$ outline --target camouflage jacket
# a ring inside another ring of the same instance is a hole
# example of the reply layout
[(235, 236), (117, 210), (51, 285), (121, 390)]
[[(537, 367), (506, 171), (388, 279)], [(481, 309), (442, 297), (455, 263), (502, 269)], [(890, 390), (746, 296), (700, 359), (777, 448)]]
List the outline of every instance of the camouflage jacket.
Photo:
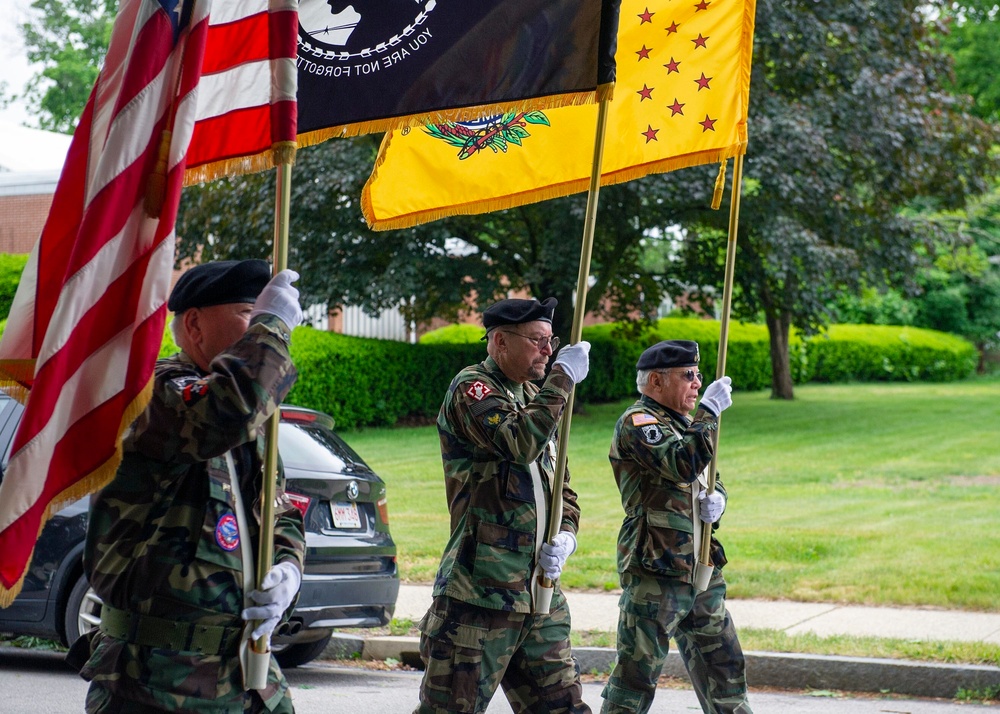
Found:
[[(184, 352), (157, 362), (150, 403), (124, 436), (122, 461), (113, 481), (97, 495), (92, 507), (83, 561), (90, 583), (104, 603), (146, 622), (171, 622), (188, 629), (194, 623), (231, 634), (245, 626), (240, 616), (244, 603), (242, 548), (252, 548), (251, 561), (256, 565), (264, 443), (262, 426), (293, 385), (297, 374), (288, 352), (287, 328), (277, 317), (256, 316), (244, 337), (213, 361), (209, 375), (202, 372)], [(243, 690), (236, 643), (227, 638), (217, 654), (207, 655), (187, 647), (161, 648), (136, 643), (142, 636), (127, 641), (102, 632), (94, 634), (90, 658), (80, 674), (124, 698), (162, 710), (182, 712), (243, 712)], [(302, 567), (305, 545), (302, 517), (285, 496), (283, 474), (279, 473), (273, 562), (292, 561)], [(227, 452), (232, 454), (250, 533), (241, 533), (237, 526)], [(268, 689), (260, 694), (275, 705), (288, 687), (272, 657)]]
[[(633, 600), (655, 600), (655, 580), (670, 577), (690, 584), (697, 555), (694, 551), (694, 532), (702, 523), (692, 507), (692, 485), (710, 462), (713, 451), (712, 439), (719, 420), (708, 410), (698, 409), (693, 420), (670, 410), (644, 395), (624, 412), (616, 424), (609, 457), (626, 515), (618, 537), (618, 565), (622, 587)], [(721, 568), (727, 562), (721, 545), (713, 536), (711, 550), (713, 563)], [(715, 487), (725, 495), (724, 487), (718, 480)], [(654, 592), (648, 593), (645, 586), (653, 587)]]
[[(480, 607), (524, 613), (531, 612), (531, 577), (536, 564), (537, 546), (545, 539), (556, 455), (555, 432), (573, 383), (561, 370), (553, 370), (540, 388), (530, 382), (520, 385), (508, 379), (490, 357), (483, 362), (463, 369), (452, 381), (437, 418), (452, 531), (434, 584), (434, 596), (445, 595)], [(576, 533), (580, 516), (576, 495), (569, 487), (568, 469), (562, 492), (563, 509), (560, 529)], [(537, 487), (532, 472), (539, 474)]]

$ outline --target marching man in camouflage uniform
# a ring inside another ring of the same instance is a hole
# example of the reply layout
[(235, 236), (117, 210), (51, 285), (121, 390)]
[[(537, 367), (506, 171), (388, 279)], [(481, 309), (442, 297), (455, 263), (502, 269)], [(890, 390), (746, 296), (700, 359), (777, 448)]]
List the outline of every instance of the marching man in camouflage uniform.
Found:
[(122, 461), (114, 480), (98, 495), (91, 512), (84, 561), (89, 582), (103, 600), (102, 621), (90, 644), (90, 656), (80, 674), (91, 683), (85, 707), (88, 713), (209, 712), (216, 714), (293, 711), (288, 685), (272, 656), (266, 690), (244, 691), (238, 652), (249, 620), (261, 622), (251, 636), (269, 636), (294, 603), (301, 579), (305, 540), (301, 516), (284, 494), (284, 476), (279, 474), (273, 565), (259, 589), (250, 591), (245, 602), (244, 562), (256, 563), (263, 456), (262, 424), (273, 414), (293, 384), (297, 374), (289, 355), (290, 332), (302, 319), (293, 271), (283, 271), (271, 279), (265, 260), (206, 262), (180, 276), (167, 305), (175, 314), (172, 328), (181, 352), (156, 364), (150, 404), (124, 436)]
[(626, 514), (618, 539), (618, 566), (622, 588), (616, 663), (603, 692), (602, 714), (649, 711), (668, 651), (669, 638), (674, 636), (704, 712), (712, 714), (752, 714), (747, 699), (744, 656), (725, 603), (726, 585), (720, 569), (727, 563), (721, 544), (712, 536), (710, 556), (715, 567), (707, 590), (698, 594), (693, 587), (693, 571), (700, 551), (701, 523), (712, 523), (714, 531), (726, 505), (726, 493), (720, 482), (710, 496), (703, 488), (713, 452), (713, 438), (721, 412), (732, 404), (729, 376), (709, 384), (692, 421), (689, 415), (696, 403), (703, 376), (697, 370), (699, 355), (697, 342), (673, 340), (658, 343), (642, 353), (637, 364), (637, 387), (642, 396), (618, 420), (611, 445), (610, 460)]
[(426, 666), (417, 714), (482, 713), (501, 684), (515, 713), (587, 712), (576, 664), (571, 655), (569, 610), (557, 582), (549, 614), (535, 613), (533, 583), (542, 572), (555, 581), (575, 546), (580, 512), (566, 473), (560, 531), (551, 544), (545, 543), (556, 453), (554, 440), (559, 418), (574, 384), (584, 380), (589, 368), (589, 342), (562, 348), (541, 388), (530, 382), (545, 377), (545, 366), (559, 343), (552, 335), (551, 321), (556, 300), (506, 299), (484, 310), (488, 358), (459, 372), (449, 387), (437, 419), (452, 532), (434, 583), (432, 606), (420, 623), (420, 651)]

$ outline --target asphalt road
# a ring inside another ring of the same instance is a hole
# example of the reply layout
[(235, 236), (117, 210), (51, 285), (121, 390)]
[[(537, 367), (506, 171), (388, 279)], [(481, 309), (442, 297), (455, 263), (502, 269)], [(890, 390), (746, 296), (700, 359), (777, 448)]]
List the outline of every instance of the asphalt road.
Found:
[[(421, 672), (387, 672), (314, 663), (286, 673), (293, 688), (293, 696), (298, 714), (357, 714), (362, 711), (382, 714), (409, 714), (416, 704)], [(4, 714), (78, 714), (82, 713), (87, 684), (65, 666), (60, 654), (0, 647), (0, 711)], [(876, 699), (834, 696), (824, 693), (762, 692), (751, 691), (751, 703), (758, 714), (997, 714), (998, 708), (932, 700)], [(651, 711), (655, 714), (701, 711), (691, 689), (665, 689), (658, 692)], [(601, 683), (587, 683), (585, 687), (585, 701), (599, 712)], [(488, 710), (489, 714), (503, 714), (511, 710), (502, 697), (495, 697)]]

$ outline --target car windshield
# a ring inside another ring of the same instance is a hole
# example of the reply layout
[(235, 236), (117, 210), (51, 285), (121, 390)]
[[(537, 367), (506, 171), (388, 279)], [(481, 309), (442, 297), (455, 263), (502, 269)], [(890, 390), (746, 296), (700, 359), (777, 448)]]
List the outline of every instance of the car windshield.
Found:
[(353, 469), (356, 465), (363, 464), (363, 460), (345, 443), (333, 433), (321, 427), (306, 425), (282, 423), (279, 432), (279, 450), (282, 461), (287, 467), (315, 471), (340, 471)]

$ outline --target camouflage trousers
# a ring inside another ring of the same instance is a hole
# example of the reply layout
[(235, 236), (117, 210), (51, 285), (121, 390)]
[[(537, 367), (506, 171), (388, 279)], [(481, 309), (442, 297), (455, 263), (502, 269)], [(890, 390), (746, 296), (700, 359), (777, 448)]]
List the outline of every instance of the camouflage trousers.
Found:
[(623, 596), (617, 636), (617, 660), (603, 694), (602, 714), (617, 714), (621, 712), (648, 712), (669, 650), (669, 638), (674, 637), (703, 711), (707, 714), (752, 714), (747, 698), (744, 656), (733, 624), (725, 605), (726, 586), (720, 570), (716, 569), (707, 590), (698, 594), (691, 585), (675, 580), (657, 579), (654, 588), (660, 591), (658, 607), (631, 602), (628, 591)]
[(420, 623), (420, 653), (426, 667), (420, 689), (420, 703), (414, 714), (443, 714), (448, 711), (475, 714), (485, 711), (495, 692), (501, 686), (515, 714), (590, 714), (590, 709), (583, 701), (579, 672), (571, 653), (569, 612), (564, 596), (556, 591), (549, 615), (522, 614), (478, 607), (446, 597), (437, 597)]
[[(112, 693), (98, 684), (92, 683), (88, 691), (85, 708), (86, 714), (152, 714), (156, 712), (169, 712), (173, 714), (179, 710), (174, 708), (168, 709), (160, 709), (147, 703), (139, 703), (125, 699)], [(269, 710), (257, 693), (251, 691), (244, 694), (242, 711), (246, 714), (294, 714), (294, 709), (289, 692), (282, 697), (273, 710)]]

